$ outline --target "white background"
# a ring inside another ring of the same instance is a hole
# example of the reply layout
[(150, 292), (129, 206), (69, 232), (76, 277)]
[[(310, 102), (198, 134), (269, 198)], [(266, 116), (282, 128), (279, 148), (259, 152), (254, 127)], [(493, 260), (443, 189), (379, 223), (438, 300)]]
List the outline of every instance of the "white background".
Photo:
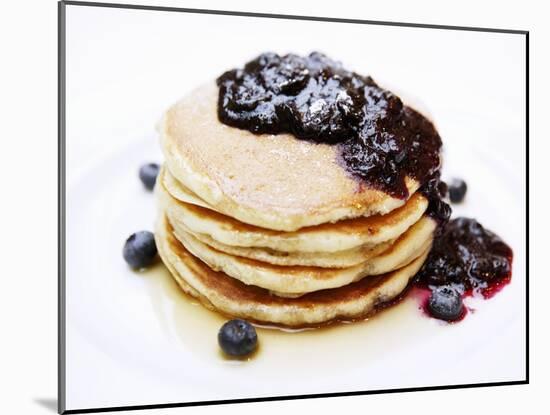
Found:
[[(524, 379), (525, 236), (522, 221), (510, 222), (510, 218), (524, 218), (525, 178), (524, 114), (525, 102), (525, 38), (520, 35), (317, 22), (90, 7), (68, 6), (66, 12), (67, 138), (66, 341), (67, 409), (198, 401), (449, 384), (509, 381)], [(281, 337), (259, 332), (265, 353), (240, 367), (228, 365), (214, 353), (203, 356), (195, 350), (199, 344), (209, 351), (221, 320), (210, 325), (200, 311), (183, 308), (188, 299), (157, 294), (164, 279), (149, 275), (137, 278), (120, 259), (120, 243), (137, 228), (149, 230), (156, 215), (152, 195), (143, 191), (135, 175), (138, 164), (151, 160), (162, 160), (153, 126), (167, 106), (196, 86), (213, 79), (222, 71), (242, 64), (264, 50), (305, 53), (316, 47), (361, 73), (367, 73), (416, 102), (419, 98), (435, 121), (444, 142), (444, 177), (462, 176), (470, 185), (467, 201), (455, 209), (455, 215), (473, 216), (503, 237), (514, 249), (514, 282), (494, 300), (473, 305), (479, 312), (459, 325), (443, 329), (435, 321), (419, 318), (405, 303), (363, 327), (348, 326), (335, 333), (316, 336), (294, 335), (281, 344)], [(361, 355), (360, 362), (347, 359)]]
[[(56, 209), (55, 82), (55, 3), (43, 2), (31, 14), (29, 6), (22, 8), (19, 20), (8, 13), (1, 14), (9, 20), (3, 25), (2, 42), (6, 42), (10, 59), (4, 59), (2, 114), (8, 127), (3, 138), (9, 147), (1, 152), (9, 157), (1, 164), (6, 186), (2, 219), (8, 219), (3, 227), (8, 230), (2, 242), (2, 250), (6, 265), (3, 276), (7, 283), (2, 291), (3, 322), (10, 340), (4, 343), (2, 368), (7, 381), (3, 389), (9, 397), (7, 403), (28, 413), (44, 410), (36, 401), (55, 398), (55, 354), (56, 230), (55, 213)], [(258, 411), (273, 413), (283, 410), (336, 410), (345, 405), (353, 405), (373, 411), (403, 409), (425, 413), (442, 405), (448, 413), (464, 413), (466, 407), (484, 408), (503, 413), (516, 412), (535, 401), (535, 391), (544, 389), (542, 371), (547, 362), (543, 353), (531, 353), (538, 365), (532, 368), (532, 386), (522, 387), (345, 398), (337, 399), (175, 410), (171, 412), (204, 413), (232, 412), (251, 413)], [(232, 9), (363, 18), (372, 19), (532, 29), (532, 49), (537, 60), (537, 50), (543, 51), (536, 21), (543, 15), (527, 9), (525, 3), (504, 13), (502, 3), (497, 7), (483, 7), (480, 3), (469, 9), (464, 1), (454, 9), (442, 10), (409, 6), (400, 10), (394, 2), (388, 9), (368, 7), (343, 7), (346, 3), (341, 1), (337, 8), (279, 3), (271, 8), (234, 3)], [(538, 272), (535, 263), (530, 274), (539, 296), (548, 285), (543, 271)], [(226, 4), (190, 2), (170, 2), (190, 7), (231, 8)], [(532, 301), (539, 309), (532, 313), (534, 323), (544, 320), (544, 303), (535, 296)], [(547, 345), (542, 328), (533, 343), (538, 351), (544, 351)], [(538, 77), (532, 73), (531, 79), (537, 86), (536, 98), (543, 95)], [(544, 104), (532, 107), (542, 115), (534, 118), (543, 121)], [(545, 248), (543, 244), (535, 245), (532, 240), (533, 257), (537, 257), (536, 252)], [(535, 141), (536, 155), (543, 156), (545, 148)], [(544, 205), (544, 191), (537, 193), (539, 207)], [(549, 73), (541, 61), (535, 73)], [(541, 236), (543, 223), (537, 216), (537, 234)], [(446, 402), (450, 400), (464, 404), (450, 407)], [(542, 165), (536, 180), (543, 180)], [(532, 132), (532, 144), (537, 132), (536, 126)], [(539, 166), (532, 158), (532, 169)]]

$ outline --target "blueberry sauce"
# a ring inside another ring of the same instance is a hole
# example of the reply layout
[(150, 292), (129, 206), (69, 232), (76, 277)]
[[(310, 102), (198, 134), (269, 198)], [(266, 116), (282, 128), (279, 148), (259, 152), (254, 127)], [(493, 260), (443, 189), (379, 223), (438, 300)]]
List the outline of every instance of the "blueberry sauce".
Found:
[(448, 191), (446, 183), (440, 179), (440, 171), (438, 170), (431, 175), (421, 187), (419, 191), (427, 197), (429, 203), (426, 214), (436, 221), (439, 225), (436, 232), (436, 236), (442, 231), (443, 227), (447, 224), (452, 212), (450, 205), (445, 202), (444, 199), (448, 193)]
[[(441, 138), (431, 122), (413, 109), (404, 105), (399, 97), (377, 85), (371, 77), (361, 75), (343, 68), (341, 64), (316, 51), (305, 57), (292, 54), (281, 56), (274, 53), (264, 53), (246, 64), (243, 69), (236, 69), (225, 72), (216, 80), (219, 87), (218, 117), (224, 124), (258, 133), (290, 133), (299, 139), (337, 145), (343, 167), (351, 174), (374, 188), (381, 190), (395, 197), (405, 199), (410, 196), (404, 180), (407, 176), (415, 179), (423, 185), (433, 178), (437, 179), (440, 162)], [(448, 218), (439, 205), (434, 211), (435, 215), (442, 213), (443, 222)]]
[(451, 287), (459, 292), (463, 298), (467, 296), (481, 296), (486, 299), (493, 296), (511, 281), (511, 274), (513, 254), (512, 249), (496, 234), (485, 228), (474, 219), (460, 217), (450, 221), (441, 229), (441, 233), (435, 240), (431, 251), (425, 263), (415, 278), (414, 284), (421, 289), (427, 289), (434, 290), (442, 286)]

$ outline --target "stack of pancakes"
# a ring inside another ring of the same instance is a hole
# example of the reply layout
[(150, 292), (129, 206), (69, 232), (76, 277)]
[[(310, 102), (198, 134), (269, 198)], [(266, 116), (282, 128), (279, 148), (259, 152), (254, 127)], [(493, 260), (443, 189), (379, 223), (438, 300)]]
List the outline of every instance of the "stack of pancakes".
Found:
[(436, 223), (426, 215), (428, 200), (418, 192), (419, 183), (408, 177), (406, 181), (410, 196), (406, 201), (367, 187), (348, 174), (338, 161), (336, 146), (299, 140), (289, 134), (259, 135), (222, 124), (217, 117), (218, 87), (213, 83), (196, 90), (170, 108), (159, 124), (161, 144), (166, 160), (157, 180), (156, 189), (160, 212), (155, 234), (157, 246), (162, 259), (184, 291), (197, 298), (207, 307), (231, 316), (259, 322), (295, 327), (317, 325), (335, 320), (347, 320), (365, 317), (382, 305), (399, 296), (422, 265), (431, 246)]

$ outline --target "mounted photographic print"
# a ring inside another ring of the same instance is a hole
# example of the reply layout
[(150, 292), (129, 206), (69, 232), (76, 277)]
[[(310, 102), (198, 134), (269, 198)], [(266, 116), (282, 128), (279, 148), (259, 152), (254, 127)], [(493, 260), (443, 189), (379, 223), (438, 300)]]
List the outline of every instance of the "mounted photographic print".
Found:
[(147, 408), (481, 386), (527, 383), (527, 212), (527, 80), (528, 32), (520, 31), (123, 5), (59, 2), (60, 174), (60, 412)]

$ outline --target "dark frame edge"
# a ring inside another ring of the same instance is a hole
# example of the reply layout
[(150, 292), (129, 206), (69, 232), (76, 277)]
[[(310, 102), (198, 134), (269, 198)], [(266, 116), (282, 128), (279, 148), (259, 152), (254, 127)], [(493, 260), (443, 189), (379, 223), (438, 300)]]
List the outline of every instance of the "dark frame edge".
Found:
[(181, 12), (201, 14), (220, 15), (247, 17), (266, 18), (328, 22), (339, 23), (364, 24), (387, 26), (412, 27), (433, 29), (450, 30), (471, 31), (514, 34), (528, 34), (527, 30), (475, 27), (445, 25), (382, 21), (342, 18), (335, 18), (320, 16), (314, 16), (292, 15), (222, 10), (172, 7), (120, 3), (90, 2), (68, 0), (63, 2), (68, 5), (96, 7), (118, 8), (140, 10), (148, 10), (172, 12)]
[(65, 76), (65, 40), (66, 42), (65, 31), (66, 3), (61, 0), (58, 4), (58, 124), (58, 374), (57, 391), (58, 413), (65, 413), (66, 407), (66, 395), (65, 391), (66, 379), (66, 332), (65, 327), (66, 323), (65, 272), (65, 163)]
[(280, 396), (255, 398), (206, 401), (179, 403), (159, 404), (93, 408), (88, 408), (68, 410), (62, 414), (80, 414), (104, 412), (113, 412), (133, 410), (164, 409), (187, 407), (232, 404), (296, 400), (356, 396), (396, 393), (421, 392), (443, 390), (463, 389), (472, 388), (502, 386), (528, 385), (528, 380), (521, 380), (519, 381), (513, 381), (473, 384), (466, 384), (439, 386), (420, 387), (414, 388), (389, 389), (366, 391), (343, 392), (319, 394)]
[(526, 124), (526, 176), (526, 370), (526, 380), (529, 384), (529, 366), (530, 362), (529, 355), (529, 346), (530, 342), (529, 337), (529, 263), (530, 259), (529, 250), (529, 181), (529, 155), (530, 148), (529, 144), (530, 138), (530, 133), (529, 129), (530, 123), (530, 118), (529, 102), (530, 92), (529, 90), (530, 86), (529, 69), (530, 67), (529, 58), (530, 60), (529, 39), (530, 34), (528, 30), (525, 34), (525, 39), (526, 79), (526, 104), (525, 120)]

